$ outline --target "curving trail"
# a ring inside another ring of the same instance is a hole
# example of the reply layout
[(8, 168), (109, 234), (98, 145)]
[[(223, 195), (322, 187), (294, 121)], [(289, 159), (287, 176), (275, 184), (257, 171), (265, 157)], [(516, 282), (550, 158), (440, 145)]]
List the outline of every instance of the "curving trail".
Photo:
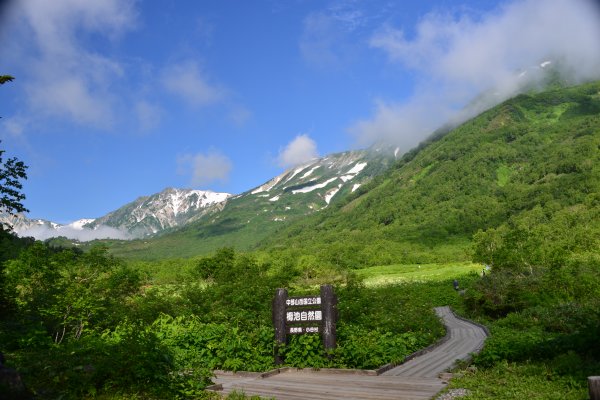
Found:
[(442, 318), (447, 330), (447, 335), (437, 346), (430, 351), (425, 353), (383, 373), (383, 375), (389, 376), (422, 377), (438, 377), (440, 373), (450, 370), (455, 366), (456, 360), (466, 360), (470, 358), (470, 354), (479, 352), (484, 344), (487, 334), (484, 328), (471, 322), (456, 317), (449, 307), (439, 307), (435, 309), (438, 316)]
[(452, 368), (458, 360), (467, 360), (472, 353), (480, 351), (487, 336), (484, 328), (468, 321), (457, 318), (448, 307), (439, 307), (434, 310), (442, 319), (447, 329), (447, 335), (441, 341), (402, 364), (395, 367), (386, 366), (377, 371), (357, 370), (335, 370), (329, 369), (319, 370), (284, 368), (265, 373), (238, 373), (216, 372), (215, 384), (212, 389), (224, 394), (237, 391), (252, 395), (281, 400), (320, 399), (430, 399), (447, 385), (447, 381), (440, 378), (440, 374)]

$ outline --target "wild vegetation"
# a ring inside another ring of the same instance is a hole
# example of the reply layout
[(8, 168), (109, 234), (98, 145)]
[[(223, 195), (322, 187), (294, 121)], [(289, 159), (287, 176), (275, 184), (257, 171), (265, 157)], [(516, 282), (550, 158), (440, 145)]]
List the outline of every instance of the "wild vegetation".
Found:
[[(159, 284), (143, 277), (142, 271), (109, 256), (104, 248), (96, 248), (88, 253), (53, 249), (36, 242), (5, 264), (3, 293), (9, 306), (2, 318), (0, 336), (4, 351), (12, 366), (19, 370), (28, 386), (39, 398), (74, 398), (118, 395), (122, 397), (190, 397), (207, 396), (202, 390), (209, 382), (213, 369), (265, 371), (274, 368), (270, 302), (277, 287), (288, 287), (294, 295), (313, 293), (319, 289), (308, 284), (301, 271), (284, 260), (262, 259), (226, 248), (209, 257), (201, 258), (175, 282), (169, 277), (170, 284)], [(398, 362), (411, 353), (443, 336), (443, 328), (432, 312), (432, 307), (444, 304), (458, 304), (458, 298), (449, 281), (421, 283), (405, 286), (365, 287), (359, 279), (340, 271), (338, 275), (320, 279), (334, 279), (339, 300), (338, 346), (331, 359), (327, 357), (318, 336), (293, 337), (284, 350), (286, 364), (301, 367), (376, 368), (388, 362)]]
[[(274, 367), (270, 302), (276, 288), (287, 287), (292, 295), (315, 293), (321, 283), (333, 283), (339, 299), (338, 347), (331, 358), (325, 355), (317, 336), (294, 336), (284, 350), (287, 365), (302, 367), (374, 368), (398, 360), (440, 338), (444, 332), (431, 307), (450, 304), (457, 312), (488, 325), (492, 334), (482, 352), (450, 384), (471, 390), (470, 398), (585, 398), (586, 376), (600, 372), (600, 222), (600, 83), (516, 97), (404, 156), (395, 167), (325, 211), (284, 227), (250, 254), (227, 246), (209, 255), (179, 260), (142, 261), (117, 259), (103, 246), (88, 250), (66, 249), (13, 236), (7, 228), (0, 231), (0, 345), (9, 366), (18, 369), (30, 391), (40, 398), (196, 398), (212, 396), (204, 391), (214, 369), (265, 371)], [(459, 278), (462, 296), (451, 287), (454, 278)], [(490, 268), (480, 277), (485, 264)]]
[(600, 242), (597, 205), (593, 206), (586, 202), (549, 215), (537, 207), (529, 212), (513, 218), (498, 228), (478, 233), (474, 240), (474, 258), (486, 262), (493, 262), (493, 273), (476, 282), (465, 295), (465, 306), (471, 316), (489, 325), (492, 333), (482, 353), (475, 358), (474, 366), (452, 385), (472, 387), (474, 399), (500, 398), (579, 399), (586, 398), (586, 376), (597, 375), (600, 370), (600, 345), (597, 339), (600, 335), (600, 267), (598, 249)]

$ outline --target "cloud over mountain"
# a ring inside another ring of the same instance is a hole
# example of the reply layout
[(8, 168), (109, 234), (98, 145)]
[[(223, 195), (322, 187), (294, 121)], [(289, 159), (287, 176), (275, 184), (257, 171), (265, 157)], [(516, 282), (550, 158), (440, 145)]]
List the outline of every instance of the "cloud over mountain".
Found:
[(228, 178), (233, 166), (230, 159), (215, 149), (211, 149), (206, 153), (186, 154), (177, 158), (180, 173), (191, 173), (192, 177), (191, 180), (191, 186), (204, 186), (216, 181), (225, 182)]
[(104, 226), (100, 226), (94, 229), (84, 228), (77, 228), (70, 226), (62, 226), (56, 229), (53, 229), (47, 226), (39, 225), (18, 232), (19, 236), (24, 237), (33, 237), (39, 240), (46, 240), (50, 238), (61, 236), (65, 237), (69, 239), (76, 240), (83, 242), (101, 239), (117, 239), (126, 240), (132, 238), (128, 233), (112, 227)]
[[(487, 14), (473, 15), (465, 12), (428, 14), (417, 24), (414, 36), (410, 36), (401, 29), (388, 25), (371, 37), (370, 45), (386, 53), (391, 61), (411, 70), (418, 78), (413, 96), (406, 102), (379, 101), (371, 118), (357, 122), (349, 129), (361, 144), (382, 140), (390, 141), (408, 150), (443, 123), (453, 119), (465, 119), (517, 93), (541, 75), (522, 73), (532, 68), (541, 68), (540, 63), (551, 60), (562, 75), (574, 83), (598, 77), (600, 70), (600, 12), (596, 3), (590, 0), (526, 0), (510, 2)], [(471, 112), (460, 115), (460, 111), (477, 96), (487, 92), (494, 95), (481, 97), (479, 105), (471, 103)]]
[(293, 139), (280, 153), (278, 157), (278, 162), (281, 167), (292, 167), (306, 162), (318, 157), (317, 146), (315, 141), (311, 139), (308, 135), (302, 134)]

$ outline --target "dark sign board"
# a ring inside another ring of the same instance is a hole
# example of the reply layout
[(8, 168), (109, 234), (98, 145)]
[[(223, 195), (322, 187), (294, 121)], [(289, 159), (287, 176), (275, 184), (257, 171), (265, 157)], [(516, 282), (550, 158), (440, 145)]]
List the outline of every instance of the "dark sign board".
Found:
[(273, 322), (275, 329), (276, 342), (275, 351), (275, 364), (282, 364), (283, 360), (278, 351), (279, 347), (284, 345), (287, 341), (287, 335), (306, 334), (322, 334), (324, 346), (327, 350), (335, 348), (336, 344), (335, 334), (337, 317), (337, 298), (334, 293), (331, 285), (322, 285), (319, 296), (306, 296), (288, 297), (287, 289), (278, 289), (273, 300)]

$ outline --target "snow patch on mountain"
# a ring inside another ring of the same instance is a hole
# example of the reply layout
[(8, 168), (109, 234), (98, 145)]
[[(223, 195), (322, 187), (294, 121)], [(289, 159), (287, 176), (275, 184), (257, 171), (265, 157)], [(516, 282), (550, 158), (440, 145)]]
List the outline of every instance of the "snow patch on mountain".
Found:
[(361, 172), (367, 165), (367, 163), (365, 162), (358, 162), (351, 170), (346, 173), (349, 174), (353, 174), (355, 175)]
[[(226, 193), (216, 193), (211, 191), (193, 190), (166, 189), (166, 196), (163, 198), (159, 197), (155, 204), (157, 204), (159, 209), (172, 210), (174, 216), (190, 211), (190, 209), (197, 209), (206, 207), (213, 204), (221, 202), (227, 199), (230, 195)], [(143, 204), (141, 204), (139, 208), (143, 208)]]
[(289, 177), (283, 182), (284, 184), (288, 182), (292, 179), (298, 174), (304, 170), (307, 166), (305, 165), (295, 169)]
[(331, 199), (338, 193), (342, 186), (341, 184), (337, 187), (332, 189), (327, 192), (325, 196), (325, 202), (328, 204), (330, 204)]
[(314, 171), (321, 167), (322, 166), (318, 165), (314, 167), (310, 169), (310, 170), (300, 177), (300, 179), (304, 179), (311, 175)]
[[(252, 191), (251, 190), (251, 194), (257, 194), (262, 192), (269, 191), (280, 182), (283, 177), (283, 174), (272, 179), (266, 183), (258, 187)], [(237, 198), (241, 196), (241, 195), (237, 196), (235, 197)]]
[(291, 190), (293, 194), (304, 193), (308, 193), (313, 191), (317, 189), (323, 188), (332, 182), (338, 179), (337, 177), (334, 177), (322, 183), (309, 186), (299, 189), (295, 190)]
[[(69, 224), (65, 226), (73, 229), (80, 230), (81, 230), (85, 229), (85, 225), (87, 225), (95, 221), (95, 219), (81, 219), (70, 223)], [(54, 226), (57, 230), (60, 226), (58, 224), (54, 224)]]

